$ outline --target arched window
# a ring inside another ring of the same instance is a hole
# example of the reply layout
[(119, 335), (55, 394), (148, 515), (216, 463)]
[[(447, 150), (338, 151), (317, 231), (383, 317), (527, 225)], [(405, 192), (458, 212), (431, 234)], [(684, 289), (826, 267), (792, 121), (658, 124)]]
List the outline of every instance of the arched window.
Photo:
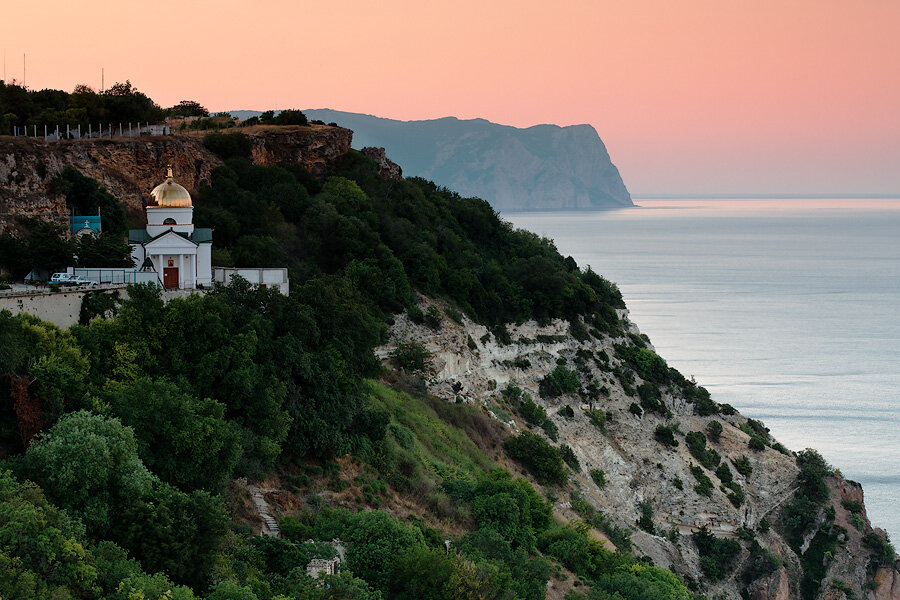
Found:
[(177, 224), (176, 220), (170, 217), (171, 218), (166, 218), (163, 222), (164, 225), (173, 225)]

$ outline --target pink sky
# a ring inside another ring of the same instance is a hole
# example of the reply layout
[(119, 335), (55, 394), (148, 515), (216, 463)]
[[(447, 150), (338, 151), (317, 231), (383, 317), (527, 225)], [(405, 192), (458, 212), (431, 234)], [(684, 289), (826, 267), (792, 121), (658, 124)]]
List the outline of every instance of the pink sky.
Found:
[(22, 53), (27, 53), (27, 87), (72, 89), (79, 82), (99, 88), (101, 67), (105, 68), (107, 85), (127, 79), (166, 107), (188, 97), (212, 109), (331, 108), (401, 119), (423, 119), (452, 115), (513, 125), (590, 123), (598, 130), (632, 193), (900, 193), (900, 3), (895, 0), (801, 0), (741, 2), (717, 0), (587, 0), (564, 2), (407, 0), (306, 2), (301, 1), (161, 0), (156, 2), (11, 0), (4, 5), (0, 41), (5, 50), (7, 79), (22, 79)]

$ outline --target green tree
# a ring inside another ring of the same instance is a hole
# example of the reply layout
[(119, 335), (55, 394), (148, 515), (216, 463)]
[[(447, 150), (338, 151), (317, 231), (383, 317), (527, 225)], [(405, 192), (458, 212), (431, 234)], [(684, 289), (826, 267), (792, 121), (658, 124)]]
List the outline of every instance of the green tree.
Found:
[(346, 557), (348, 568), (355, 574), (368, 582), (377, 589), (385, 591), (389, 588), (392, 574), (396, 568), (400, 558), (408, 551), (425, 548), (424, 540), (420, 529), (403, 524), (381, 511), (360, 512), (351, 518), (345, 539), (348, 543)]
[(63, 416), (52, 429), (36, 437), (25, 455), (23, 467), (28, 477), (40, 484), (54, 503), (82, 519), (91, 533), (105, 533), (112, 527), (114, 518), (127, 504), (149, 492), (154, 479), (139, 458), (134, 433), (117, 419), (95, 414), (83, 410)]
[(220, 491), (236, 465), (241, 453), (239, 428), (225, 420), (225, 406), (209, 397), (201, 400), (183, 392), (172, 382), (142, 378), (127, 384), (109, 382), (104, 390), (103, 398), (111, 406), (114, 413), (136, 432), (139, 454), (147, 467), (165, 481), (189, 492), (198, 489)]
[(542, 438), (530, 432), (526, 431), (516, 437), (509, 437), (504, 444), (504, 449), (509, 456), (523, 464), (539, 483), (545, 484), (550, 483), (562, 486), (569, 478), (560, 451), (551, 445)]

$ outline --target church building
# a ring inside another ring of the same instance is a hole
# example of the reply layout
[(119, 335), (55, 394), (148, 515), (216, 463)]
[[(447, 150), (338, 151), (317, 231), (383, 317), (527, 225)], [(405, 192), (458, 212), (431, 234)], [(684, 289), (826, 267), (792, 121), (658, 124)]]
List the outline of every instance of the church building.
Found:
[(146, 210), (147, 224), (145, 229), (129, 230), (131, 254), (136, 266), (143, 270), (157, 272), (165, 289), (195, 289), (199, 287), (210, 287), (212, 283), (211, 252), (212, 242), (212, 229), (195, 228), (193, 224), (193, 208), (190, 194), (185, 188), (174, 181), (172, 169), (169, 166), (166, 180), (152, 190)]

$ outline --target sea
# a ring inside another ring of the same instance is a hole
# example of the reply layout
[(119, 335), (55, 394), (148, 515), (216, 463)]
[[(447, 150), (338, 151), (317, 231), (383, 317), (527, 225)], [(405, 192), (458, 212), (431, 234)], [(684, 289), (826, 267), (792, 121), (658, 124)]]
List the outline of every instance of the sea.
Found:
[(552, 239), (560, 252), (618, 284), (633, 319), (669, 364), (707, 388), (717, 402), (733, 404), (743, 415), (763, 421), (775, 438), (793, 450), (815, 448), (846, 477), (863, 484), (868, 515), (873, 524), (886, 530), (895, 542), (900, 542), (900, 253), (900, 199), (765, 199), (636, 199), (637, 207), (603, 211), (511, 212), (500, 215), (515, 226)]

